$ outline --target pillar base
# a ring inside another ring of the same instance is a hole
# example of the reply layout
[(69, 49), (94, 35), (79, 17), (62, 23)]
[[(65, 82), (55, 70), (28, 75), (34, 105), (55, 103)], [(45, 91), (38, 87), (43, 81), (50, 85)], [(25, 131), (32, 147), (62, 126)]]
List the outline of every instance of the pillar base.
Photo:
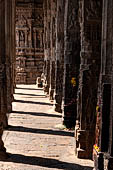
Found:
[(54, 89), (49, 89), (49, 100), (52, 100), (53, 102), (54, 98)]
[(79, 141), (76, 140), (77, 132), (79, 129), (79, 122), (80, 121), (76, 120), (75, 133), (75, 155), (77, 155), (77, 148), (79, 148)]
[(7, 129), (8, 125), (8, 119), (7, 115), (5, 115), (3, 121), (3, 128), (6, 129)]
[(56, 94), (55, 97), (55, 101), (54, 110), (57, 112), (62, 113), (61, 104), (61, 99), (60, 95)]
[(85, 130), (81, 130), (77, 128), (79, 127), (77, 127), (75, 135), (75, 141), (76, 145), (75, 148), (76, 146), (75, 150), (75, 154), (76, 154), (78, 158), (85, 159), (92, 159), (93, 143), (94, 140), (92, 136), (93, 136), (93, 133), (91, 131)]
[[(8, 154), (6, 152), (6, 147), (5, 149), (4, 144), (1, 137), (0, 140), (0, 161), (6, 160), (8, 158)], [(2, 134), (2, 129), (1, 132)]]
[(11, 98), (11, 102), (14, 102), (14, 95), (12, 93)]
[(84, 159), (88, 159), (89, 157), (88, 152), (85, 151), (85, 150), (78, 148), (77, 149), (77, 158)]
[(11, 113), (12, 111), (12, 104), (9, 104), (7, 107), (7, 113)]
[(54, 107), (54, 110), (57, 112), (62, 113), (61, 105), (57, 103), (56, 103)]
[(73, 117), (63, 117), (63, 123), (67, 128), (71, 128), (75, 127), (75, 117), (71, 118)]
[(75, 127), (76, 121), (76, 105), (72, 105), (74, 104), (70, 105), (62, 105), (63, 109), (63, 123), (67, 128), (71, 128)]
[(49, 86), (44, 84), (44, 88), (43, 86), (44, 93), (49, 94)]
[(4, 161), (9, 158), (8, 152), (7, 154), (5, 151), (0, 151), (0, 161)]

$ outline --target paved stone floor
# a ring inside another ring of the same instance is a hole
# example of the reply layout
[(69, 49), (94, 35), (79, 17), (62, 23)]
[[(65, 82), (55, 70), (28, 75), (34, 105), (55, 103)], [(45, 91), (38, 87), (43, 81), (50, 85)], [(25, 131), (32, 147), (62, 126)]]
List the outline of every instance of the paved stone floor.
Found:
[(3, 139), (8, 152), (9, 156), (8, 160), (4, 162), (0, 162), (0, 170), (58, 170), (93, 170), (93, 161), (89, 160), (85, 160), (77, 159), (74, 155), (74, 135), (73, 131), (65, 130), (58, 128), (57, 130), (56, 125), (61, 124), (61, 115), (53, 110), (53, 106), (48, 99), (44, 94), (42, 89), (37, 89), (36, 85), (17, 85), (15, 92), (15, 102), (13, 102), (13, 112), (9, 116), (9, 125), (10, 125), (9, 129), (4, 132)]

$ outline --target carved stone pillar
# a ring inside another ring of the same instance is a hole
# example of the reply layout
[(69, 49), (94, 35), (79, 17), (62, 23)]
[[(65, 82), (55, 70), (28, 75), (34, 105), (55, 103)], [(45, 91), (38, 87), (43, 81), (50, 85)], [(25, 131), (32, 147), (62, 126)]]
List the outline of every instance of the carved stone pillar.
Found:
[(16, 85), (15, 80), (15, 75), (16, 69), (15, 71), (16, 65), (15, 67), (16, 63), (16, 50), (15, 41), (16, 37), (15, 32), (15, 26), (16, 28), (15, 24), (15, 20), (16, 16), (15, 18), (16, 14), (16, 5), (15, 0), (12, 0), (10, 11), (11, 11), (11, 19), (10, 17), (11, 21), (10, 19), (11, 30), (10, 35), (12, 38), (11, 42), (12, 41), (10, 44), (10, 48), (12, 48), (11, 55), (11, 60), (12, 68), (11, 66), (12, 70), (11, 71), (12, 75), (11, 78), (12, 76), (11, 80), (12, 80), (11, 85), (12, 89), (11, 87), (12, 90), (11, 93), (11, 97), (12, 101), (10, 102), (14, 101), (14, 98), (13, 93), (14, 95)]
[(65, 3), (64, 0), (57, 0), (57, 6), (56, 23), (56, 54), (55, 71), (55, 111), (60, 112), (62, 112), (61, 106), (62, 104), (62, 98), (63, 92), (62, 94), (63, 88), (63, 80), (64, 64), (64, 7)]
[[(78, 100), (77, 107), (78, 108), (77, 119), (80, 121), (78, 122), (75, 134), (76, 142), (76, 153), (79, 158), (91, 158), (92, 156), (92, 151), (95, 138), (95, 121), (96, 117), (95, 114), (96, 110), (97, 94), (98, 81), (99, 77), (100, 68), (101, 40), (101, 16), (102, 2), (101, 0), (97, 1), (93, 0), (86, 1), (88, 0), (80, 0), (79, 3), (80, 24), (81, 40), (81, 60), (79, 80)], [(78, 129), (78, 124), (80, 125)]]
[[(6, 32), (5, 37), (5, 42), (6, 64), (6, 69), (7, 77), (6, 75), (7, 85), (7, 111), (9, 114), (12, 110), (12, 106), (13, 96), (15, 84), (15, 19), (14, 21), (15, 17), (15, 0), (13, 0), (10, 2), (7, 0), (5, 2), (5, 34)], [(10, 30), (9, 28), (10, 26)]]
[(44, 0), (44, 40), (45, 38), (44, 47), (44, 56), (45, 54), (44, 63), (45, 63), (44, 68), (45, 81), (44, 88), (44, 93), (45, 91), (48, 95), (49, 94), (50, 80), (50, 28), (51, 16), (50, 18), (51, 14), (51, 5), (50, 0)]
[(78, 0), (66, 0), (65, 2), (65, 6), (64, 31), (64, 69), (63, 88), (63, 100), (62, 104), (63, 112), (63, 123), (68, 127), (74, 127), (75, 125), (76, 120), (77, 100), (78, 79), (79, 72), (80, 58), (80, 35), (79, 30), (80, 30), (79, 26), (78, 17), (78, 11), (79, 7)]
[(55, 82), (55, 59), (56, 53), (55, 55), (56, 40), (56, 0), (54, 1), (55, 0), (51, 0), (51, 27), (50, 25), (51, 29), (50, 34), (51, 43), (50, 47), (51, 45), (51, 49), (50, 64), (50, 81), (49, 96), (50, 100), (53, 100), (54, 98)]
[(103, 10), (102, 17), (103, 15), (102, 22), (102, 43), (101, 66), (101, 70), (99, 83), (98, 92), (98, 97), (96, 113), (97, 120), (96, 121), (96, 137), (95, 144), (93, 148), (94, 170), (112, 170), (113, 168), (113, 4), (112, 0), (107, 1), (103, 0)]
[[(2, 25), (1, 30), (2, 38), (1, 42), (2, 40), (1, 46), (2, 50), (1, 51), (1, 71), (2, 69), (1, 74), (1, 107), (2, 121), (3, 125), (5, 125), (7, 121), (6, 113), (7, 111), (7, 93), (6, 88), (7, 90), (6, 74), (6, 67), (5, 60), (6, 62), (5, 47), (5, 20), (2, 20)], [(2, 12), (2, 17), (5, 18), (5, 3), (1, 2), (2, 3), (1, 7), (2, 5), (3, 14)]]
[(7, 158), (6, 150), (3, 143), (2, 139), (3, 129), (4, 124), (5, 126), (6, 120), (7, 104), (7, 92), (6, 88), (7, 90), (6, 68), (7, 67), (6, 62), (6, 56), (7, 58), (5, 51), (6, 53), (5, 48), (5, 23), (6, 25), (5, 21), (6, 11), (5, 12), (6, 6), (6, 1), (1, 0), (0, 3), (0, 90), (1, 88), (0, 93), (0, 160), (3, 160)]

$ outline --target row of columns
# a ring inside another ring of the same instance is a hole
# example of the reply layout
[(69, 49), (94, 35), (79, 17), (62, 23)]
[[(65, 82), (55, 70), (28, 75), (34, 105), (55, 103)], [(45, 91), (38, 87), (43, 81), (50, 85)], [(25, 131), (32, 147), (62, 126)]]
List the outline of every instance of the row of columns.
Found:
[(101, 0), (97, 1), (93, 0), (45, 0), (44, 3), (45, 21), (44, 27), (45, 31), (44, 34), (46, 39), (45, 44), (45, 64), (44, 71), (47, 88), (44, 89), (53, 101), (54, 99), (54, 104), (55, 110), (62, 113), (62, 123), (68, 127), (75, 127), (75, 152), (78, 158), (92, 158), (92, 151), (95, 165), (94, 169), (103, 170), (109, 170), (113, 169), (113, 127), (112, 96), (113, 98), (112, 91), (113, 83), (112, 79), (113, 75), (112, 70), (112, 50), (113, 34), (112, 36), (113, 16), (113, 5), (112, 0)]
[(113, 168), (113, 108), (113, 59), (113, 4), (112, 0), (103, 0), (102, 19), (102, 40), (101, 45), (101, 68), (99, 82), (97, 99), (97, 107), (96, 112), (97, 116), (96, 123), (96, 138), (95, 143), (98, 147), (100, 151), (101, 152), (96, 152), (95, 146), (93, 151), (94, 163), (94, 168), (100, 170), (112, 170)]
[(52, 100), (54, 99), (55, 103), (55, 111), (61, 112), (63, 115), (63, 123), (67, 126), (71, 127), (75, 125), (76, 111), (76, 98), (78, 82), (79, 69), (80, 59), (80, 38), (79, 34), (80, 34), (78, 19), (78, 2), (74, 1), (75, 0), (69, 2), (64, 0), (45, 0), (44, 3), (44, 29), (45, 45), (44, 43), (45, 49), (45, 64), (44, 68), (45, 80), (46, 81), (45, 86), (45, 92), (49, 95)]
[(44, 0), (44, 29), (45, 45), (44, 43), (45, 59), (44, 71), (45, 79), (45, 86), (44, 90), (50, 97), (50, 99), (54, 100), (54, 104), (55, 110), (62, 113), (62, 120), (63, 124), (70, 128), (75, 126), (75, 141), (76, 145), (75, 152), (79, 158), (92, 158), (93, 146), (95, 142), (96, 112), (97, 100), (99, 78), (100, 74), (100, 66), (102, 65), (101, 54), (101, 43), (102, 21), (102, 12), (103, 0), (96, 1), (92, 0), (89, 1), (85, 0)]
[[(113, 85), (112, 62), (112, 41), (112, 32), (113, 20), (112, 16), (113, 10), (113, 5), (112, 0), (97, 0), (99, 1), (91, 0), (44, 0), (44, 52), (45, 56), (44, 60), (44, 71), (45, 81), (44, 90), (50, 98), (50, 100), (54, 100), (54, 104), (55, 110), (62, 113), (62, 121), (65, 126), (70, 128), (75, 126), (75, 141), (76, 145), (75, 152), (78, 158), (91, 158), (92, 156), (93, 144), (96, 143), (96, 147), (94, 147), (94, 153), (93, 153), (96, 170), (113, 170), (113, 123), (112, 100), (112, 89)], [(14, 72), (15, 62), (15, 7), (15, 0), (0, 0), (0, 89), (0, 132), (0, 158), (1, 160), (7, 157), (6, 151), (2, 139), (3, 128), (7, 126), (7, 113), (11, 112), (12, 108), (11, 104), (13, 100), (15, 70)]]

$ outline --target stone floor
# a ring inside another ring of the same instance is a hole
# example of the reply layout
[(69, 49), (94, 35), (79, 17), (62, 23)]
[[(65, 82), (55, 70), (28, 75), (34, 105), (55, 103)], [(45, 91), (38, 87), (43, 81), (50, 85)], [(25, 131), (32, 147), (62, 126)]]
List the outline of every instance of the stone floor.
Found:
[(93, 170), (93, 161), (89, 160), (85, 160), (77, 159), (74, 155), (74, 132), (66, 129), (63, 130), (59, 125), (61, 122), (61, 115), (53, 110), (53, 106), (48, 99), (44, 94), (42, 89), (37, 89), (36, 85), (18, 85), (15, 91), (15, 101), (13, 104), (13, 112), (9, 116), (9, 129), (4, 132), (3, 139), (6, 147), (9, 154), (9, 159), (4, 162), (0, 162), (0, 170), (58, 170)]

